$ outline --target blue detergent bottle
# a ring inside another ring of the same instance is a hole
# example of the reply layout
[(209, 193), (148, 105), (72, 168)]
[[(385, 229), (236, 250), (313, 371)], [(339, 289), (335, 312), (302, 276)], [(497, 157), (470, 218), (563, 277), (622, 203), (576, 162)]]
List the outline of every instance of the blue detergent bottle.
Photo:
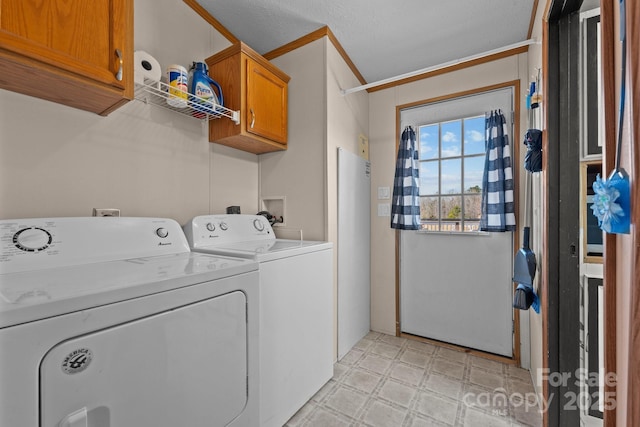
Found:
[[(194, 117), (203, 118), (208, 114), (216, 115), (220, 110), (216, 107), (224, 105), (223, 94), (220, 85), (208, 75), (208, 70), (206, 64), (202, 62), (193, 62), (191, 67), (192, 75), (189, 89), (189, 93), (196, 96), (189, 96), (190, 107), (194, 110), (192, 114)], [(217, 88), (217, 94), (214, 92), (213, 87)]]

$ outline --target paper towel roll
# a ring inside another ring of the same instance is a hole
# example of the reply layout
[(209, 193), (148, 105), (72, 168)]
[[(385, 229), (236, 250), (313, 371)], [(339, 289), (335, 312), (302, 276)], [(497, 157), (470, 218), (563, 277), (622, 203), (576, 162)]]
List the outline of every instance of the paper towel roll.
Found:
[(160, 81), (162, 74), (162, 70), (158, 61), (148, 53), (141, 50), (134, 51), (134, 60), (135, 64), (134, 69), (134, 79), (136, 83), (144, 84), (146, 79), (155, 82)]

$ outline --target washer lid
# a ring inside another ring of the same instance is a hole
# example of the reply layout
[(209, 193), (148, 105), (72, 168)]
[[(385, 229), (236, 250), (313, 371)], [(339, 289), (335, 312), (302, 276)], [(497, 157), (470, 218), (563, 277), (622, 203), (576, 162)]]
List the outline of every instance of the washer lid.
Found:
[(205, 252), (252, 259), (259, 261), (267, 261), (309, 253), (322, 250), (331, 249), (333, 245), (331, 242), (290, 240), (284, 239), (274, 239), (270, 240), (251, 241), (205, 246), (194, 249), (200, 251)]
[(257, 270), (257, 264), (248, 260), (187, 252), (176, 254), (139, 258), (6, 274), (0, 274), (0, 328), (28, 322), (157, 293)]

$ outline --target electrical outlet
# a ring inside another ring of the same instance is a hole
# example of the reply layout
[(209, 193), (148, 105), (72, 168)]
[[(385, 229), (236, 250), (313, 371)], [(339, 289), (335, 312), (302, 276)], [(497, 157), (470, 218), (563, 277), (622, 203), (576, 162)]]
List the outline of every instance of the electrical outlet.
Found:
[(120, 209), (102, 208), (93, 208), (93, 216), (104, 217), (119, 217), (120, 215)]

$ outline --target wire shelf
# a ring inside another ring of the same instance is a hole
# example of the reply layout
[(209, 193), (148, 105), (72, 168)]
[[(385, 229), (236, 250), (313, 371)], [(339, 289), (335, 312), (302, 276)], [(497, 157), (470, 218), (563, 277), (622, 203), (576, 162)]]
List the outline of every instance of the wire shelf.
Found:
[(195, 95), (180, 90), (172, 87), (172, 91), (178, 91), (184, 93), (186, 97), (184, 107), (173, 106), (169, 104), (171, 98), (176, 96), (169, 94), (169, 85), (163, 82), (150, 80), (145, 78), (143, 83), (136, 82), (134, 97), (137, 100), (179, 113), (200, 120), (206, 120), (217, 119), (224, 117), (231, 119), (236, 124), (240, 124), (240, 116), (239, 111), (234, 111), (219, 105), (214, 105), (209, 101)]

